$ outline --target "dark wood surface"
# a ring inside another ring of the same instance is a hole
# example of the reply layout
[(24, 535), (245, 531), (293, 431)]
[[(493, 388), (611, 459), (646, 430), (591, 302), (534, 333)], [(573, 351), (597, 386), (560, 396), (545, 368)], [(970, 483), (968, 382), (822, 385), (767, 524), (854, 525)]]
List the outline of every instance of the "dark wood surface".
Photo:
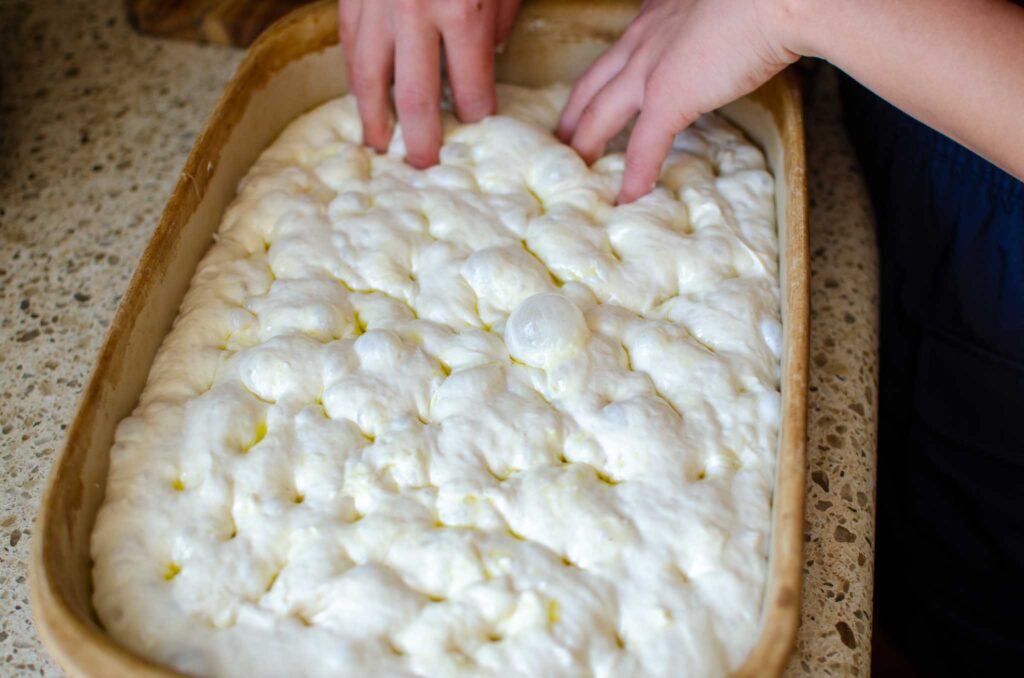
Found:
[(246, 47), (269, 25), (288, 12), (302, 5), (308, 4), (313, 0), (126, 0), (127, 13), (132, 26), (140, 32), (156, 36), (196, 42), (207, 42)]

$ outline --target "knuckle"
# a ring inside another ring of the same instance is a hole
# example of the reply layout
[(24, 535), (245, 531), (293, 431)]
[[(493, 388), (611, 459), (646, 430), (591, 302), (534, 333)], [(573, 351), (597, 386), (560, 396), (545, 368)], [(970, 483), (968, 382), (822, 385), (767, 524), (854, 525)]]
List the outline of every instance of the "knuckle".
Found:
[(643, 98), (646, 108), (650, 109), (650, 116), (656, 119), (661, 127), (669, 128), (671, 132), (680, 130), (696, 120), (701, 114), (698, 102), (702, 99), (697, 95), (690, 93), (671, 78), (663, 76), (657, 72), (645, 81), (643, 91)]
[(582, 110), (598, 92), (602, 82), (601, 75), (591, 68), (578, 79), (570, 94), (567, 104), (567, 106), (574, 106)]
[(642, 87), (651, 80), (652, 70), (649, 64), (650, 58), (646, 50), (641, 49), (634, 52), (623, 66), (621, 72), (620, 79), (630, 83), (637, 83)]
[(672, 93), (667, 86), (655, 79), (647, 79), (642, 86), (642, 94), (644, 103), (647, 108), (654, 110), (656, 106), (660, 107), (665, 105), (665, 103), (672, 100)]
[(675, 125), (682, 117), (682, 110), (677, 104), (676, 95), (678, 90), (660, 83), (648, 81), (645, 85), (643, 91), (643, 107), (649, 121), (649, 126), (659, 129)]
[(443, 4), (442, 11), (447, 22), (455, 25), (462, 26), (468, 25), (473, 23), (482, 15), (484, 7), (484, 0), (446, 0)]

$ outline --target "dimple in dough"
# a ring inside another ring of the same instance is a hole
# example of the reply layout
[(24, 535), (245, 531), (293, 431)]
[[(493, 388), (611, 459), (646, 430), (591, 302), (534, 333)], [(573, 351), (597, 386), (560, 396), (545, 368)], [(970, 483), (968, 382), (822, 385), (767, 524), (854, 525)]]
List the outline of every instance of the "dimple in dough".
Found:
[(720, 675), (739, 665), (756, 638), (766, 573), (779, 406), (780, 316), (772, 179), (758, 150), (724, 120), (709, 114), (677, 138), (654, 192), (631, 205), (613, 206), (625, 161), (613, 152), (589, 167), (550, 133), (568, 89), (499, 87), (499, 115), (465, 126), (446, 113), (440, 165), (421, 172), (406, 166), (400, 130), (386, 155), (361, 147), (359, 118), (351, 96), (328, 102), (290, 124), (245, 177), (152, 368), (138, 407), (117, 429), (106, 495), (92, 538), (96, 610), (108, 631), (131, 650), (190, 673), (221, 676), (456, 675), (551, 676)]

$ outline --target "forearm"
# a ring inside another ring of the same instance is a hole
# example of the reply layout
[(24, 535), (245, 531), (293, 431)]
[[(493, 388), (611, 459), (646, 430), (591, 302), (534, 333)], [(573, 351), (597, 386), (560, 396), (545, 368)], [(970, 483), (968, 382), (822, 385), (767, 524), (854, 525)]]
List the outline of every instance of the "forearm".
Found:
[(1002, 0), (783, 0), (780, 12), (792, 51), (825, 58), (890, 102), (1024, 180), (1024, 9)]

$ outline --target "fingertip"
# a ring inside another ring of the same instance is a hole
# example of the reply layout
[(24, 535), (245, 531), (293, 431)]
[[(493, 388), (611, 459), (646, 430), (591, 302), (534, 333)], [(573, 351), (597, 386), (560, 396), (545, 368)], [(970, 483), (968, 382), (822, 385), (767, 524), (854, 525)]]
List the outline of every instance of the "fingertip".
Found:
[(625, 205), (633, 202), (643, 195), (643, 192), (637, 190), (636, 183), (632, 176), (628, 172), (623, 175), (623, 179), (616, 200), (616, 205)]
[(439, 160), (439, 148), (424, 148), (413, 151), (411, 150), (407, 151), (406, 158), (407, 163), (416, 169), (423, 170), (433, 166), (437, 164)]
[(387, 89), (354, 89), (357, 99), (357, 105), (362, 125), (362, 136), (363, 144), (381, 153), (386, 152), (392, 136), (392, 124)]
[(570, 145), (572, 140), (573, 130), (565, 119), (564, 114), (562, 115), (554, 131), (554, 134), (557, 139), (564, 144)]
[(604, 152), (605, 148), (603, 144), (599, 146), (582, 146), (575, 136), (570, 145), (587, 165), (591, 165), (601, 158)]
[(570, 96), (560, 116), (555, 132), (556, 136), (565, 144), (570, 146), (579, 124), (579, 118), (585, 106), (578, 103), (575, 91)]
[(439, 115), (436, 120), (436, 126), (432, 126), (419, 119), (415, 127), (403, 125), (403, 136), (405, 144), (405, 155), (407, 164), (417, 169), (422, 170), (438, 164), (442, 135)]
[(623, 182), (616, 199), (616, 206), (624, 205), (634, 202), (645, 195), (649, 194), (654, 188), (657, 182), (651, 182), (644, 187), (642, 184), (639, 188), (634, 182), (629, 182), (625, 176)]
[(600, 125), (596, 123), (591, 107), (587, 108), (575, 129), (571, 139), (570, 145), (587, 165), (591, 165), (603, 155), (609, 135), (608, 131), (600, 128)]
[(390, 125), (378, 127), (364, 127), (363, 144), (373, 149), (379, 153), (385, 153), (389, 147), (392, 133)]
[(660, 144), (653, 146), (638, 146), (632, 142), (641, 140), (634, 136), (627, 150), (626, 160), (622, 178), (622, 182), (617, 199), (617, 204), (627, 204), (635, 201), (651, 192), (656, 185), (664, 158), (667, 152), (661, 153)]
[(629, 162), (628, 157), (623, 175), (622, 182), (617, 198), (616, 203), (620, 205), (632, 203), (650, 193), (656, 187), (661, 167), (661, 160), (653, 160), (649, 158), (635, 162)]
[(435, 101), (431, 103), (428, 99), (415, 99), (412, 106), (405, 97), (399, 97), (398, 114), (401, 125), (405, 149), (406, 162), (417, 169), (424, 169), (437, 163), (443, 135), (439, 103)]
[(456, 102), (457, 114), (458, 119), (464, 123), (475, 123), (489, 116), (493, 115), (496, 111), (496, 94), (493, 85), (482, 93), (476, 93), (472, 95), (463, 97), (461, 101), (457, 98)]

